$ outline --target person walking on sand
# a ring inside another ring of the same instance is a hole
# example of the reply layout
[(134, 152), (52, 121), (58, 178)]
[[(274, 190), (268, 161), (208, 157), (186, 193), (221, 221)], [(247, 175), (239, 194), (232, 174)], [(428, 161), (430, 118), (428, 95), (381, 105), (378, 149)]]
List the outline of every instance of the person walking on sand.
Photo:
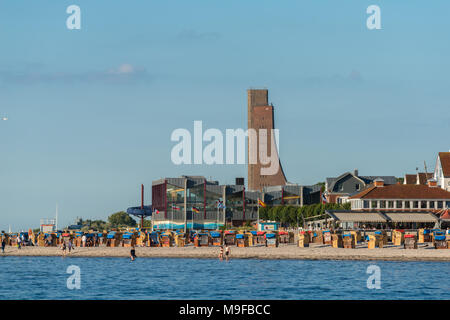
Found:
[(86, 237), (83, 233), (82, 240), (82, 246), (85, 247), (86, 245)]
[(70, 253), (73, 248), (72, 242), (70, 239), (68, 242), (68, 252)]
[(66, 256), (66, 243), (64, 240), (61, 245), (61, 248), (63, 256)]
[(222, 261), (223, 261), (224, 251), (223, 244), (221, 247), (220, 245), (219, 260)]
[(17, 239), (17, 243), (18, 249), (21, 249), (21, 240), (19, 236)]
[(1, 245), (2, 251), (3, 254), (5, 251), (6, 242), (5, 239), (2, 239)]
[(231, 255), (231, 251), (229, 247), (227, 246), (226, 245), (225, 251), (226, 261), (228, 261)]
[(134, 261), (136, 257), (135, 251), (135, 247), (133, 245), (130, 251), (130, 257), (131, 261)]

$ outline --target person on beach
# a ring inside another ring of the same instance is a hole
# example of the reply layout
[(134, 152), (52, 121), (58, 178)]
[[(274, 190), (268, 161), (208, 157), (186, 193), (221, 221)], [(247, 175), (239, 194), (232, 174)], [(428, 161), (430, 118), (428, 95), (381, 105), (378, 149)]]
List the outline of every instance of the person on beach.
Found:
[(86, 245), (86, 237), (84, 234), (82, 237), (82, 246), (85, 247)]
[(228, 261), (231, 255), (231, 251), (229, 247), (227, 246), (226, 245), (225, 251), (226, 261)]
[(61, 248), (63, 256), (66, 256), (66, 244), (64, 240), (61, 245)]
[(18, 249), (21, 249), (21, 240), (19, 236), (17, 239), (17, 243)]
[(130, 257), (131, 261), (134, 261), (136, 257), (135, 251), (135, 247), (133, 245), (130, 251)]
[(220, 246), (219, 259), (221, 261), (223, 261), (224, 251), (224, 250), (223, 246)]
[(68, 242), (68, 252), (70, 253), (73, 248), (72, 242), (70, 239)]
[(1, 245), (2, 251), (3, 254), (5, 251), (6, 242), (5, 239), (2, 239)]

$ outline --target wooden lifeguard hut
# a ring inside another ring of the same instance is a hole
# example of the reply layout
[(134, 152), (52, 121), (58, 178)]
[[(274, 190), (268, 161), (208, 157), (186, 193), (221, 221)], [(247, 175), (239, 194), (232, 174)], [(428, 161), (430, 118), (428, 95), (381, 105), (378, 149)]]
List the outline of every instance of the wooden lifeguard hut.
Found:
[(209, 237), (210, 239), (209, 233), (204, 232), (202, 233), (197, 233), (194, 237), (194, 246), (197, 247), (209, 246), (209, 241), (210, 243)]
[(148, 236), (146, 231), (142, 229), (141, 228), (138, 232), (137, 230), (136, 245), (141, 247), (146, 246), (147, 242)]
[(163, 233), (162, 233), (160, 237), (161, 245), (163, 247), (172, 247), (173, 240), (173, 236), (172, 232), (168, 231)]
[(309, 247), (309, 234), (305, 231), (301, 231), (299, 234), (298, 247)]
[(219, 231), (211, 231), (210, 233), (211, 245), (214, 246), (221, 246), (223, 242), (223, 233)]
[(286, 231), (279, 231), (278, 233), (280, 241), (279, 239), (280, 244), (281, 243), (285, 243), (285, 244), (289, 243), (289, 233)]
[(343, 248), (343, 238), (341, 234), (333, 233), (335, 234), (331, 234), (332, 242), (332, 247), (335, 248)]
[(107, 234), (107, 242), (106, 246), (109, 247), (118, 247), (121, 245), (122, 233), (118, 231), (112, 231)]
[(176, 246), (178, 247), (182, 247), (186, 246), (187, 239), (186, 238), (186, 234), (182, 232), (177, 232), (174, 237), (174, 241)]
[(403, 245), (404, 241), (404, 230), (397, 229), (392, 231), (392, 241), (394, 245), (399, 246)]
[(153, 247), (161, 247), (160, 236), (159, 232), (155, 231), (148, 234), (148, 246)]
[(121, 238), (122, 246), (123, 247), (132, 247), (136, 245), (136, 234), (133, 232), (126, 232), (122, 234), (122, 240)]
[(236, 243), (237, 247), (248, 247), (249, 245), (249, 235), (246, 233), (242, 234), (236, 234)]
[(356, 237), (355, 237), (350, 233), (344, 233), (343, 236), (343, 247), (346, 248), (352, 248), (352, 249), (356, 248)]
[(235, 245), (236, 243), (236, 234), (234, 230), (226, 230), (224, 234), (224, 238), (223, 240), (224, 244), (228, 246)]
[(430, 242), (432, 241), (431, 237), (431, 233), (429, 229), (425, 229), (423, 228), (418, 230), (418, 243), (423, 243)]
[(324, 230), (323, 233), (323, 243), (328, 245), (332, 245), (332, 240), (331, 231), (329, 230)]
[(279, 239), (277, 234), (273, 232), (269, 233), (266, 233), (265, 236), (266, 243), (266, 247), (278, 247), (279, 245)]

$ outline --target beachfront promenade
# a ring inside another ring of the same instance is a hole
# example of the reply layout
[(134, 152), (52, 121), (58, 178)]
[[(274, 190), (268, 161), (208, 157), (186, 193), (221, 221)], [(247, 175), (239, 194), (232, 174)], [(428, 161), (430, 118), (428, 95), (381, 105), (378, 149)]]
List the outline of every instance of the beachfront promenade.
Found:
[[(288, 259), (321, 260), (380, 260), (403, 261), (450, 261), (450, 249), (437, 250), (430, 244), (419, 244), (417, 249), (405, 249), (401, 246), (388, 245), (383, 248), (370, 249), (364, 244), (357, 245), (355, 249), (335, 248), (328, 245), (317, 245), (313, 244), (309, 247), (305, 248), (301, 248), (293, 244), (280, 244), (279, 248), (262, 246), (242, 247), (231, 246), (231, 259)], [(136, 254), (138, 258), (146, 257), (149, 258), (212, 258), (217, 259), (219, 252), (219, 247), (195, 247), (190, 245), (185, 247), (136, 247)], [(78, 247), (65, 257), (118, 257), (129, 258), (131, 248), (121, 247), (112, 248), (108, 247)], [(62, 250), (57, 247), (23, 247), (19, 249), (15, 247), (7, 247), (4, 256), (62, 256)]]

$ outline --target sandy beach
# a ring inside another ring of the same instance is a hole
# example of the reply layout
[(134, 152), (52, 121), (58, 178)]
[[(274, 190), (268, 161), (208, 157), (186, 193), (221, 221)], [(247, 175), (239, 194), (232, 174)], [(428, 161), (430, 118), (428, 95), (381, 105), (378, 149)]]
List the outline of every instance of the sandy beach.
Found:
[[(308, 248), (300, 248), (292, 244), (282, 244), (277, 248), (268, 248), (263, 246), (247, 247), (245, 248), (231, 247), (231, 259), (284, 259), (317, 260), (379, 260), (402, 261), (450, 261), (450, 249), (435, 250), (430, 244), (420, 244), (418, 249), (405, 249), (401, 246), (388, 245), (383, 248), (369, 249), (364, 244), (358, 245), (356, 249), (333, 248), (328, 245), (313, 245)], [(218, 258), (219, 248), (215, 247), (201, 247), (187, 246), (185, 247), (172, 247), (168, 248), (156, 247), (136, 247), (136, 255), (139, 257), (154, 258)], [(93, 247), (91, 248), (77, 248), (69, 254), (66, 257), (120, 257), (129, 258), (130, 248), (125, 248)], [(6, 247), (5, 253), (0, 255), (7, 256), (61, 256), (61, 249), (54, 247), (24, 247), (20, 249), (13, 247)]]

